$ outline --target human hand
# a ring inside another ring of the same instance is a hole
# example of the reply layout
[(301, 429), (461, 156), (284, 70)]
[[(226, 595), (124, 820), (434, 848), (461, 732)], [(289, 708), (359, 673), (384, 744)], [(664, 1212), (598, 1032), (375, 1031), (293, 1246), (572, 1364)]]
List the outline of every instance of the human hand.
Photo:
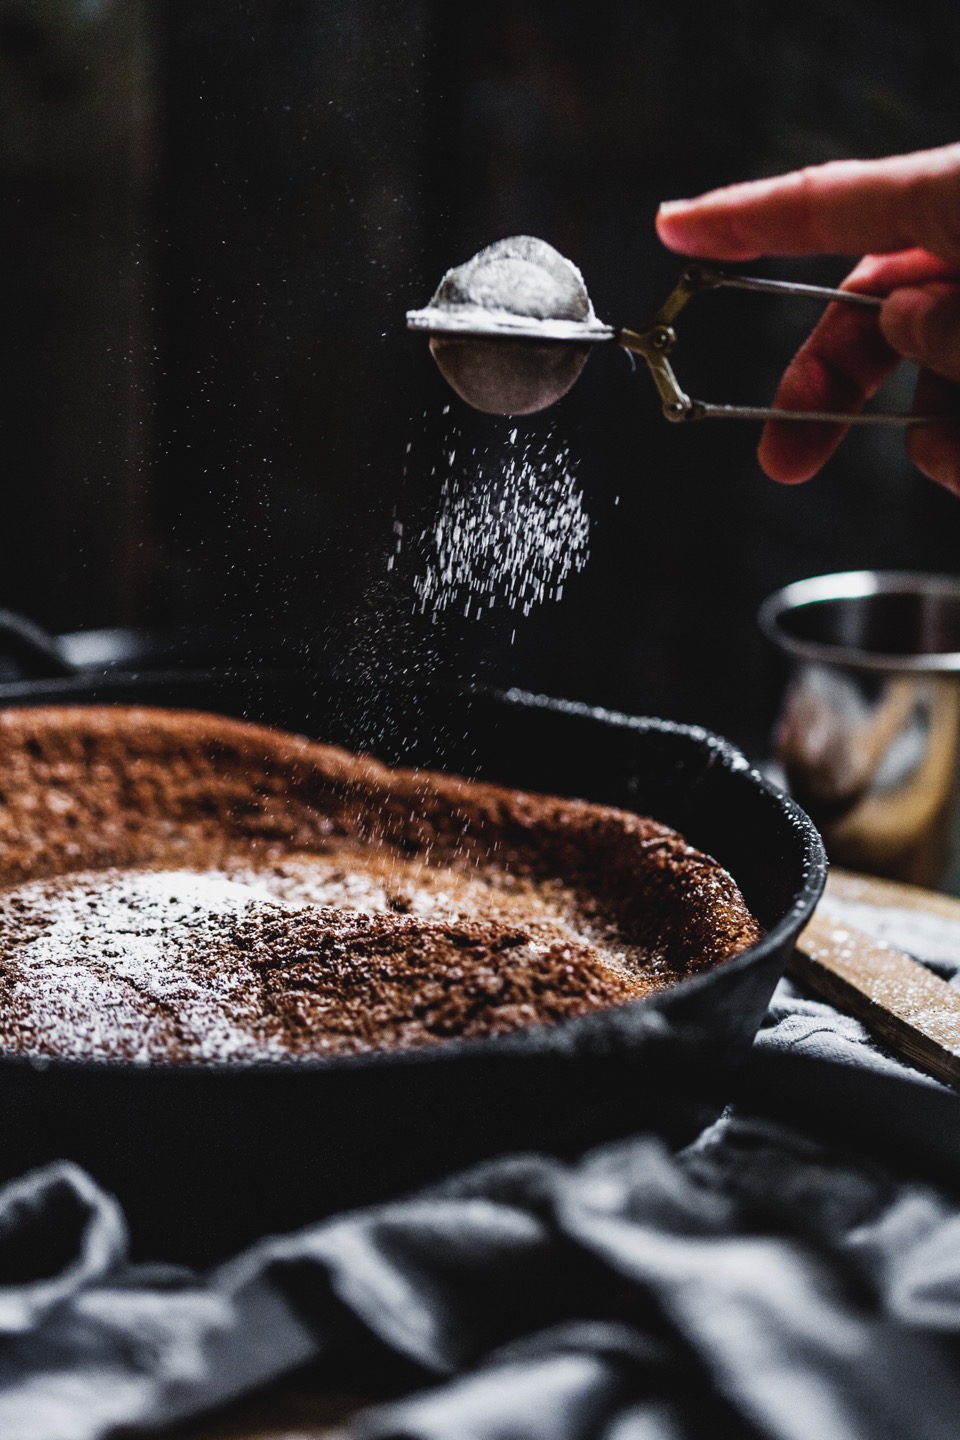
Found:
[[(765, 180), (731, 186), (691, 200), (664, 203), (656, 219), (659, 236), (668, 247), (683, 254), (721, 261), (744, 261), (771, 254), (866, 254), (840, 287), (887, 297), (879, 313), (833, 303), (782, 376), (773, 404), (790, 409), (857, 411), (904, 357), (921, 366), (914, 403), (916, 412), (960, 414), (960, 143), (938, 149), (873, 161), (838, 161)], [(788, 484), (806, 480), (819, 470), (843, 438), (845, 427), (811, 423), (767, 422), (757, 456), (768, 476)], [(907, 433), (908, 454), (922, 472), (960, 494), (960, 423), (912, 427)]]

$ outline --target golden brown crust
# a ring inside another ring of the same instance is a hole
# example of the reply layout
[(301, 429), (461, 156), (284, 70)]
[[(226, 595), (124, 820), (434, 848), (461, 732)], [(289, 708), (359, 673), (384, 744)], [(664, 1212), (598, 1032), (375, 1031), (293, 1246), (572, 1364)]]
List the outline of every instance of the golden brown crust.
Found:
[[(632, 999), (739, 952), (761, 934), (729, 874), (658, 822), (605, 807), (535, 795), (432, 773), (389, 769), (374, 760), (263, 727), (200, 713), (117, 707), (54, 707), (0, 713), (0, 1046), (32, 1052), (185, 1059), (338, 1053), (427, 1043), (447, 1036), (491, 1034)], [(178, 889), (201, 886), (196, 915), (187, 926)], [(80, 939), (77, 916), (100, 915)], [(165, 876), (177, 893), (159, 910)]]

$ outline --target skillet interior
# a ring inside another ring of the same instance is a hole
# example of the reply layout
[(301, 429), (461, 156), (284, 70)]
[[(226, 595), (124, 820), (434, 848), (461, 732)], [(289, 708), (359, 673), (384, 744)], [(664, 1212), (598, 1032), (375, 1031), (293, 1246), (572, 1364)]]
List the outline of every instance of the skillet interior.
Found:
[(506, 1032), (655, 993), (748, 947), (761, 933), (726, 871), (658, 822), (617, 809), (541, 796), (428, 771), (394, 768), (277, 730), (199, 712), (118, 706), (9, 709), (0, 715), (0, 873), (6, 884), (0, 907), (0, 1048), (56, 1058), (150, 1061), (277, 1060), (437, 1043), (459, 1032), (468, 1038)]

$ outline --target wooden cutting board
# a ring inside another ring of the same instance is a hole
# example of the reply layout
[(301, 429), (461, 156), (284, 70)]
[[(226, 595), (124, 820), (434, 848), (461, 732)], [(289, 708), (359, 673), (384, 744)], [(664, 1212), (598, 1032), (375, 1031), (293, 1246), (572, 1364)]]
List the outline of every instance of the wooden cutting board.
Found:
[(900, 947), (960, 960), (960, 901), (916, 887), (834, 871), (829, 877), (824, 898), (799, 941), (788, 973), (838, 1008), (859, 1018), (878, 1041), (902, 1058), (947, 1084), (960, 1087), (960, 988), (947, 983)]

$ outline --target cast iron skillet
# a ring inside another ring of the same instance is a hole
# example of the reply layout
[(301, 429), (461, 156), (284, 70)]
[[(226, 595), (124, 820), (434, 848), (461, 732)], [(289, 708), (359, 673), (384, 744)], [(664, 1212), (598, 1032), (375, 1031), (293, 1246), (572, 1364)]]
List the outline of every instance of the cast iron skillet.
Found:
[(123, 1201), (138, 1252), (203, 1263), (233, 1251), (262, 1233), (286, 1229), (335, 1211), (376, 1201), (506, 1149), (533, 1148), (566, 1153), (649, 1124), (676, 1139), (703, 1122), (702, 1077), (715, 1062), (748, 1047), (800, 930), (821, 895), (826, 865), (820, 838), (802, 810), (762, 778), (725, 742), (699, 729), (621, 715), (523, 693), (371, 690), (292, 674), (108, 673), (0, 685), (0, 704), (142, 703), (212, 710), (290, 728), (394, 762), (433, 766), (504, 783), (631, 808), (675, 827), (730, 870), (766, 931), (763, 940), (723, 966), (646, 1001), (493, 1040), (451, 1043), (421, 1051), (308, 1062), (174, 1067), (0, 1059), (0, 1179), (62, 1155), (82, 1163)]

